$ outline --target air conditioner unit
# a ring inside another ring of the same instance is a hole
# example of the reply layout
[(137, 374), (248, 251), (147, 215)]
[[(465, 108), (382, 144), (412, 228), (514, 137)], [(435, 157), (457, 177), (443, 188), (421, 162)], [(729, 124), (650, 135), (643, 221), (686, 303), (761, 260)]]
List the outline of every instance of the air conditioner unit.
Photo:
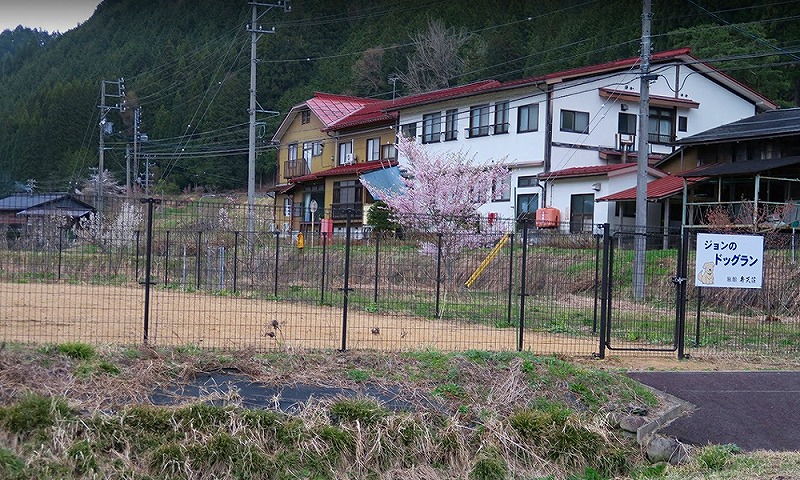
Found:
[(356, 158), (354, 154), (353, 153), (349, 153), (345, 155), (345, 160), (344, 158), (343, 164), (352, 164), (355, 162)]
[(617, 141), (617, 149), (622, 150), (626, 148), (626, 146), (635, 145), (636, 135), (633, 134), (617, 133), (616, 137)]

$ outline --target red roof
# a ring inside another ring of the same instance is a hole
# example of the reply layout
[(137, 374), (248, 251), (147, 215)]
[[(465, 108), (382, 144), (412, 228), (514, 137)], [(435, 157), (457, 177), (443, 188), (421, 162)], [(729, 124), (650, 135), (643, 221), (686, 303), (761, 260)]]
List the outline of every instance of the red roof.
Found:
[(339, 121), (345, 117), (361, 109), (366, 105), (380, 102), (379, 100), (331, 94), (321, 92), (317, 92), (313, 98), (305, 102), (306, 104), (327, 127)]
[[(670, 175), (665, 177), (648, 182), (647, 187), (647, 200), (660, 200), (671, 196), (683, 190), (684, 184), (684, 179), (680, 177)], [(637, 187), (632, 187), (616, 193), (596, 199), (596, 201), (630, 201), (636, 199)], [(687, 183), (691, 184), (706, 178), (687, 178)]]
[(502, 85), (498, 80), (484, 80), (469, 84), (455, 87), (447, 88), (425, 93), (403, 97), (393, 100), (386, 101), (385, 110), (389, 111), (412, 105), (421, 105), (446, 99), (459, 97), (498, 87)]
[[(600, 73), (628, 68), (638, 65), (641, 59), (640, 57), (632, 57), (624, 59), (593, 65), (575, 68), (533, 77), (510, 81), (503, 84), (505, 86), (516, 85), (530, 83), (538, 83), (555, 80), (561, 80), (568, 78), (580, 77)], [(691, 48), (682, 48), (651, 54), (651, 61), (653, 63), (675, 59), (681, 56), (689, 55), (691, 52)]]
[(543, 173), (538, 175), (542, 179), (546, 179), (572, 177), (592, 176), (597, 175), (603, 175), (613, 171), (631, 167), (636, 167), (637, 163), (612, 164), (597, 166), (573, 167), (561, 170)]
[(361, 163), (356, 163), (334, 167), (329, 169), (290, 179), (290, 182), (293, 184), (316, 180), (329, 176), (348, 175), (365, 173), (371, 171), (395, 166), (399, 163), (395, 160), (378, 160)]
[(391, 101), (378, 101), (367, 105), (332, 124), (323, 130), (328, 131), (339, 130), (355, 126), (377, 123), (388, 122), (393, 122), (397, 116), (397, 112), (387, 113), (385, 110)]

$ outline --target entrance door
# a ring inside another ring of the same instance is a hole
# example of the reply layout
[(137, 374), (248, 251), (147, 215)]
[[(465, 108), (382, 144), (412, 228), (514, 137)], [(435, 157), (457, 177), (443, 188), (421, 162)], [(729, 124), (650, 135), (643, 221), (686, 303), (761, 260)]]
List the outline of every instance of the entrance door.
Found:
[(517, 220), (521, 222), (524, 221), (531, 222), (535, 222), (535, 216), (538, 205), (539, 194), (518, 194), (516, 204), (517, 212)]

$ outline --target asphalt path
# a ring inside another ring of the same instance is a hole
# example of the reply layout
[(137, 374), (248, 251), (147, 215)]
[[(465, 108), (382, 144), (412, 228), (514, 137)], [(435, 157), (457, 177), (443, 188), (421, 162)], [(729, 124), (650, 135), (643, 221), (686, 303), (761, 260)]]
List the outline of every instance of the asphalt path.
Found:
[(735, 444), (744, 450), (800, 451), (800, 372), (789, 371), (753, 372), (632, 372), (628, 374), (633, 379), (695, 405), (696, 409), (687, 416), (681, 417), (659, 431), (663, 434), (673, 436), (685, 443), (696, 445), (717, 444)]

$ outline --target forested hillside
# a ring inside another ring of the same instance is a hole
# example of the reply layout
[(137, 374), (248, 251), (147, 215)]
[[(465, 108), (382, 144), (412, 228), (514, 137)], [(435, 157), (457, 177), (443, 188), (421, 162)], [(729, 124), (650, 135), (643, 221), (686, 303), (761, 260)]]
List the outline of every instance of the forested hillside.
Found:
[[(78, 28), (57, 36), (22, 28), (0, 32), (0, 193), (10, 190), (14, 181), (36, 180), (37, 190), (67, 190), (83, 185), (98, 161), (100, 82), (124, 80), (127, 108), (122, 114), (112, 110), (107, 117), (115, 126), (106, 139), (105, 165), (122, 184), (125, 180), (125, 147), (132, 142), (134, 110), (141, 106), (141, 129), (149, 140), (142, 144), (141, 179), (149, 160), (152, 186), (159, 191), (173, 193), (197, 187), (215, 191), (246, 188), (250, 36), (246, 29), (251, 13), (247, 0), (104, 0), (92, 17)], [(435, 85), (453, 85), (486, 78), (506, 80), (619, 58), (638, 55), (641, 31), (641, 2), (626, 0), (524, 0), (454, 2), (450, 0), (293, 0), (291, 12), (273, 8), (257, 22), (266, 29), (275, 26), (275, 33), (262, 35), (258, 42), (258, 106), (279, 114), (260, 114), (260, 145), (267, 144), (281, 118), (292, 106), (317, 91), (389, 98), (394, 90), (388, 78), (398, 76), (395, 95), (407, 94), (420, 63), (414, 58), (418, 45), (437, 31), (454, 42), (459, 55)], [(695, 55), (749, 84), (785, 106), (797, 105), (800, 51), (800, 1), (684, 0), (653, 0), (653, 50), (691, 46)], [(258, 183), (270, 181), (274, 157), (267, 148), (258, 158)]]

